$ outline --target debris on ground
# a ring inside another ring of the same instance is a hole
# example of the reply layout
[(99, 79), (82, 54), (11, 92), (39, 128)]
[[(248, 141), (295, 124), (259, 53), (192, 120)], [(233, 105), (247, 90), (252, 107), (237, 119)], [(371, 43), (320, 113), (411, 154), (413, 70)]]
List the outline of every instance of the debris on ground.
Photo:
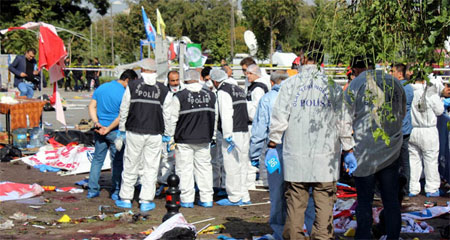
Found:
[(38, 217), (28, 215), (21, 212), (17, 212), (15, 213), (11, 216), (9, 216), (9, 218), (19, 221), (25, 221), (35, 219)]
[(12, 220), (8, 220), (4, 222), (5, 223), (0, 224), (0, 230), (6, 230), (11, 229), (15, 226), (14, 225)]

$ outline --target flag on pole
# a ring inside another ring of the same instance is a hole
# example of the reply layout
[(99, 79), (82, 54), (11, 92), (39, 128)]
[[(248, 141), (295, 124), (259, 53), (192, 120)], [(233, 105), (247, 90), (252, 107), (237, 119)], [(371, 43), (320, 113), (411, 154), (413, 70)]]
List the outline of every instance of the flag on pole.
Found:
[(145, 29), (147, 37), (147, 39), (151, 45), (151, 46), (154, 50), (155, 46), (155, 31), (154, 27), (151, 22), (149, 18), (147, 16), (143, 6), (140, 8), (142, 9), (142, 13)]
[(163, 20), (160, 11), (159, 13), (159, 9), (157, 9), (157, 33), (163, 37), (164, 40), (165, 38), (165, 30), (166, 26)]
[(189, 43), (186, 47), (186, 53), (188, 61), (190, 67), (199, 67), (203, 66), (203, 60), (201, 50), (201, 44)]
[(39, 69), (45, 68), (49, 71), (50, 80), (54, 85), (54, 90), (51, 99), (52, 104), (55, 108), (56, 114), (56, 119), (64, 125), (66, 125), (61, 99), (58, 91), (56, 82), (64, 77), (63, 67), (65, 67), (64, 60), (67, 55), (63, 40), (57, 35), (56, 29), (53, 25), (41, 22), (29, 22), (19, 27), (13, 27), (6, 29), (0, 31), (3, 34), (9, 31), (23, 29), (34, 29), (39, 27)]
[(171, 42), (170, 47), (169, 45), (168, 55), (168, 59), (170, 60), (174, 60), (176, 57), (176, 53), (175, 49), (174, 42)]

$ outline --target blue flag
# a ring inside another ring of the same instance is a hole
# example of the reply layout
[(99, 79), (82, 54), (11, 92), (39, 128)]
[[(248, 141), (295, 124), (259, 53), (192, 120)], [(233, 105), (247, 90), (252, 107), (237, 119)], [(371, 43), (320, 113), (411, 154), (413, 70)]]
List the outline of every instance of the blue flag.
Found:
[(147, 38), (153, 49), (155, 48), (155, 29), (152, 24), (150, 20), (147, 16), (145, 12), (143, 5), (141, 8), (142, 9), (142, 13), (144, 24), (145, 29), (147, 37)]

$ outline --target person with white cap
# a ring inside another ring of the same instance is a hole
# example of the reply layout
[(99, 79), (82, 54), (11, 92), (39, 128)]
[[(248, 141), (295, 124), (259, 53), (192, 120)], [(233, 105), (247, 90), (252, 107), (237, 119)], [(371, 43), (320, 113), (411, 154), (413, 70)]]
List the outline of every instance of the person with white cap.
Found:
[(224, 71), (217, 69), (212, 69), (210, 75), (214, 85), (217, 89), (217, 100), (219, 112), (218, 128), (222, 133), (224, 141), (223, 140), (222, 149), (225, 173), (225, 182), (228, 198), (223, 199), (216, 202), (218, 205), (231, 206), (236, 206), (244, 204), (250, 204), (250, 197), (247, 186), (247, 173), (249, 158), (248, 159), (249, 145), (248, 118), (246, 98), (245, 92), (238, 86), (227, 82), (228, 76)]
[(187, 70), (185, 78), (185, 89), (175, 94), (171, 107), (171, 119), (170, 136), (173, 136), (176, 144), (176, 157), (175, 172), (180, 178), (181, 202), (180, 206), (186, 208), (194, 208), (195, 195), (194, 182), (196, 183), (200, 191), (200, 199), (197, 204), (203, 207), (209, 208), (213, 206), (213, 186), (210, 144), (214, 137), (214, 134), (217, 123), (217, 118), (216, 95), (212, 92), (203, 88), (203, 85), (199, 83), (200, 77), (200, 73), (194, 70)]
[[(118, 207), (127, 208), (132, 208), (131, 201), (134, 195), (134, 186), (139, 176), (142, 186), (139, 197), (140, 209), (143, 212), (149, 211), (155, 208), (153, 201), (155, 194), (155, 186), (161, 155), (162, 142), (169, 142), (170, 104), (172, 97), (168, 88), (163, 84), (156, 81), (156, 62), (152, 59), (145, 59), (139, 62), (141, 69), (141, 78), (130, 83), (125, 91), (120, 109), (120, 116), (119, 131), (126, 131), (126, 137), (127, 141), (125, 147), (123, 172), (122, 173), (122, 183), (120, 193), (120, 199), (115, 202)], [(141, 168), (142, 175), (138, 176)]]
[[(252, 64), (247, 67), (246, 75), (248, 80), (250, 84), (247, 89), (247, 107), (249, 119), (249, 132), (251, 132), (252, 121), (253, 121), (260, 99), (268, 92), (268, 88), (261, 77), (262, 73), (258, 65)], [(255, 159), (247, 162), (249, 163), (248, 172), (248, 189), (256, 189), (255, 183), (259, 165), (259, 159)]]

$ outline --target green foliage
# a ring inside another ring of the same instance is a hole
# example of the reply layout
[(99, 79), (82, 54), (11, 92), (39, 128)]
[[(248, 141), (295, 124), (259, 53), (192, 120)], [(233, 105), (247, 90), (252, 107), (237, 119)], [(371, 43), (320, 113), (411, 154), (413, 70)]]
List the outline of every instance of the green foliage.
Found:
[(271, 44), (273, 40), (278, 39), (282, 41), (287, 39), (296, 24), (298, 24), (295, 20), (299, 13), (299, 9), (303, 6), (303, 1), (299, 0), (280, 0), (276, 1), (256, 0), (242, 0), (242, 10), (246, 20), (250, 28), (255, 34), (258, 44), (258, 51), (257, 56), (262, 59), (266, 58), (272, 47)]
[[(81, 7), (81, 0), (60, 0), (56, 1), (36, 0), (22, 0), (20, 1), (0, 1), (0, 7), (1, 11), (0, 18), (0, 28), (6, 28), (14, 26), (19, 26), (31, 21), (38, 22), (44, 22), (73, 31), (83, 33), (88, 36), (91, 20), (89, 16), (91, 10), (88, 6)], [(30, 47), (38, 48), (37, 36), (35, 32), (29, 31), (14, 31), (2, 36), (2, 53), (22, 54)], [(72, 39), (72, 35), (66, 32), (59, 32), (59, 34), (66, 44), (72, 42), (73, 55), (80, 56), (86, 56), (87, 49), (89, 42), (80, 38), (76, 38)], [(109, 6), (108, 0), (87, 0), (83, 2), (92, 3), (99, 14), (105, 14)]]

